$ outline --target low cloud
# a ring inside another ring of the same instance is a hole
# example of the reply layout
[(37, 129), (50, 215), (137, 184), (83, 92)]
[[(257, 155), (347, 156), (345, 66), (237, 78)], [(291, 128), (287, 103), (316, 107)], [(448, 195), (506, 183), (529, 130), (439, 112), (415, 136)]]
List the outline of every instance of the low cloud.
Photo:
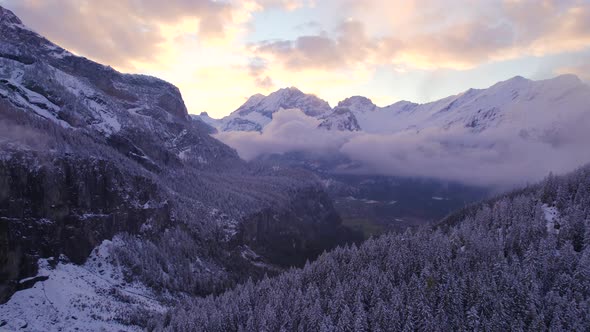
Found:
[(486, 131), (476, 134), (463, 127), (446, 129), (432, 128), (419, 131), (411, 130), (388, 134), (374, 134), (359, 132), (328, 131), (317, 128), (319, 120), (307, 116), (298, 110), (283, 110), (274, 114), (273, 121), (261, 132), (222, 132), (215, 137), (238, 150), (241, 157), (250, 160), (264, 154), (297, 151), (343, 154), (359, 165), (355, 172), (370, 174), (432, 178), (462, 182), (467, 184), (500, 187), (510, 187), (538, 181), (550, 172), (561, 173), (569, 171), (590, 161), (590, 152), (587, 148), (590, 134), (587, 130), (590, 120), (590, 115), (570, 119), (542, 132), (522, 130), (516, 133), (508, 129)]
[(351, 134), (340, 132), (335, 135), (331, 132), (316, 129), (321, 121), (312, 117), (305, 115), (302, 111), (295, 109), (281, 110), (273, 114), (273, 120), (264, 129), (262, 133), (254, 132), (222, 132), (214, 136), (218, 139), (236, 149), (241, 157), (247, 160), (253, 159), (262, 154), (283, 153), (291, 151), (326, 152), (330, 152), (337, 151), (348, 139)]

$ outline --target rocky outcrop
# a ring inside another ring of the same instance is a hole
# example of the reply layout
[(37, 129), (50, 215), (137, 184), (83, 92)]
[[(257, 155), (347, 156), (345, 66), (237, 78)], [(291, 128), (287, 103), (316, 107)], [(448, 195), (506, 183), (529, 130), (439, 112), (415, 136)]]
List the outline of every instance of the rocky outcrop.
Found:
[(361, 129), (359, 125), (355, 115), (350, 109), (343, 107), (339, 107), (332, 113), (322, 119), (323, 121), (317, 127), (322, 128), (329, 130), (350, 131), (360, 131)]

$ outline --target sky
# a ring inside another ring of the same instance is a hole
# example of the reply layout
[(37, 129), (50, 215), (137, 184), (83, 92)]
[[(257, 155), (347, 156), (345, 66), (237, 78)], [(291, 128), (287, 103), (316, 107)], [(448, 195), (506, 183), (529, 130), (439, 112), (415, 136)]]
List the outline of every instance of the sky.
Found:
[(333, 106), (346, 97), (363, 94), (382, 107), (400, 100), (428, 102), (472, 88), (483, 88), (517, 75), (533, 79), (542, 79), (565, 73), (575, 73), (583, 80), (590, 81), (590, 0), (284, 0), (215, 1), (211, 0), (0, 0), (1, 5), (15, 12), (25, 24), (59, 45), (77, 54), (126, 72), (153, 75), (179, 86), (190, 114), (205, 112), (218, 119), (234, 111), (250, 96), (257, 93), (267, 94), (282, 87), (294, 86), (307, 93), (312, 93), (326, 100)]

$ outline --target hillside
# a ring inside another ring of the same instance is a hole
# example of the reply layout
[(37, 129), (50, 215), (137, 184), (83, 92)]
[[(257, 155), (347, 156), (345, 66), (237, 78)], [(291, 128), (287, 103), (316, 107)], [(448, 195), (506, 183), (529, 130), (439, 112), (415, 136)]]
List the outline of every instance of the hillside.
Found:
[[(356, 235), (342, 227), (338, 216), (316, 178), (305, 172), (286, 169), (273, 169), (264, 165), (242, 161), (234, 150), (210, 136), (210, 128), (190, 118), (178, 89), (169, 83), (149, 76), (125, 74), (64, 50), (28, 28), (10, 11), (0, 7), (0, 184), (0, 304), (0, 312), (19, 310), (25, 303), (9, 301), (14, 293), (47, 283), (61, 285), (47, 280), (47, 261), (83, 266), (94, 249), (106, 240), (118, 239), (107, 260), (130, 282), (137, 282), (154, 292), (171, 296), (215, 293), (248, 278), (259, 278), (265, 273), (274, 274), (289, 266), (299, 266), (335, 245), (357, 239)], [(57, 314), (58, 322), (67, 317)], [(57, 288), (55, 295), (66, 290)]]
[(220, 296), (191, 300), (167, 314), (164, 323), (154, 322), (158, 329), (180, 331), (189, 329), (235, 331), (270, 330), (297, 331), (301, 330), (330, 331), (434, 331), (466, 330), (584, 331), (590, 328), (590, 264), (590, 228), (588, 207), (590, 202), (590, 166), (562, 177), (551, 176), (539, 185), (523, 189), (474, 206), (451, 216), (437, 226), (371, 239), (359, 247), (351, 246), (334, 250), (301, 269), (255, 283), (250, 282)]

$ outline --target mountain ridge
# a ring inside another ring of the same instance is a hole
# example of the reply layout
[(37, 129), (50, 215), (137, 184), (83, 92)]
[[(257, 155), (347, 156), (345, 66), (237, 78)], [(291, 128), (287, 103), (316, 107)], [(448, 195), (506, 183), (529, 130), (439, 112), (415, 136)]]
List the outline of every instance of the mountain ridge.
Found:
[[(327, 112), (323, 110), (315, 113), (305, 109), (304, 114), (321, 120), (320, 127), (329, 130), (335, 128), (339, 130), (356, 131), (372, 131), (374, 124), (381, 128), (391, 122), (395, 122), (396, 118), (391, 113), (406, 113), (410, 111), (429, 110), (429, 112), (436, 110), (443, 113), (457, 107), (459, 103), (474, 103), (474, 97), (483, 97), (487, 93), (502, 93), (505, 89), (516, 95), (493, 101), (497, 104), (489, 107), (499, 106), (517, 98), (517, 95), (525, 93), (531, 89), (541, 89), (545, 86), (551, 86), (566, 92), (587, 88), (586, 84), (573, 74), (563, 74), (552, 78), (534, 81), (521, 76), (517, 76), (496, 83), (484, 89), (469, 89), (457, 94), (448, 96), (435, 101), (423, 103), (416, 103), (402, 100), (386, 106), (377, 106), (369, 98), (362, 96), (352, 96), (341, 101)], [(299, 108), (294, 104), (280, 105), (269, 103), (262, 113), (258, 112), (255, 106), (269, 97), (257, 93), (237, 110), (222, 119), (207, 118), (202, 120), (221, 131), (260, 131), (272, 121), (272, 114), (281, 109)], [(296, 88), (284, 88), (271, 93), (277, 95), (289, 91), (296, 91), (310, 98), (318, 98), (313, 95), (306, 95)], [(375, 113), (390, 113), (383, 118), (371, 120)], [(478, 119), (472, 117), (471, 124), (475, 125)], [(449, 126), (452, 119), (440, 126)], [(200, 116), (192, 115), (196, 119), (200, 119)], [(528, 95), (529, 100), (535, 97)], [(413, 121), (415, 126), (418, 121)], [(464, 124), (468, 124), (464, 118)], [(343, 117), (344, 112), (348, 114)]]

